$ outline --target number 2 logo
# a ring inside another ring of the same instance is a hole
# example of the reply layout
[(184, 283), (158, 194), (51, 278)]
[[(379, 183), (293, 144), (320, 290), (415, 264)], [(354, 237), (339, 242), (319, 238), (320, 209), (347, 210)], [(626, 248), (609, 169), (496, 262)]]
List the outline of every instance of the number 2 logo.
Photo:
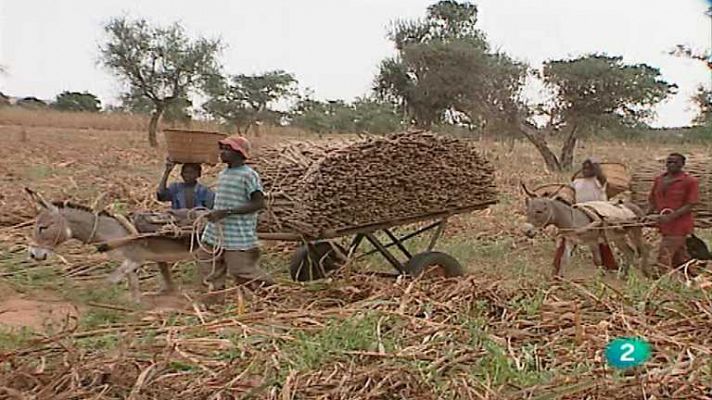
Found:
[(651, 357), (651, 347), (644, 339), (633, 337), (620, 337), (610, 341), (605, 350), (605, 357), (608, 363), (615, 368), (629, 368), (641, 365)]
[(629, 343), (623, 343), (620, 348), (623, 353), (620, 356), (619, 360), (622, 362), (636, 362), (635, 358), (631, 357), (631, 356), (635, 351), (635, 347), (633, 344)]

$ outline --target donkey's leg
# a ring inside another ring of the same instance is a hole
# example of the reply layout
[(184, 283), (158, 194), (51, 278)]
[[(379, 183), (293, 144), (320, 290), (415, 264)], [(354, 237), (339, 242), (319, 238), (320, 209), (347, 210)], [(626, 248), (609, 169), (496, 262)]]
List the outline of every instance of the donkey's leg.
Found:
[(613, 241), (618, 249), (623, 252), (624, 258), (623, 264), (620, 271), (624, 277), (628, 275), (630, 265), (635, 261), (636, 250), (630, 246), (625, 235), (617, 235), (613, 237)]
[(141, 265), (131, 260), (125, 259), (120, 266), (113, 271), (106, 279), (110, 283), (115, 284), (119, 282), (124, 279), (127, 275), (134, 272)]
[(642, 228), (635, 227), (628, 231), (628, 236), (636, 249), (637, 253), (640, 258), (641, 263), (640, 267), (644, 275), (648, 276), (650, 274), (649, 267), (649, 248), (644, 237)]
[(570, 258), (574, 245), (572, 242), (563, 237), (559, 239), (559, 243), (556, 250), (553, 266), (552, 276), (555, 277), (561, 276), (561, 269), (568, 265)]
[(136, 303), (141, 303), (141, 293), (139, 285), (139, 280), (138, 276), (135, 271), (132, 271), (127, 274), (128, 284), (131, 300)]
[(174, 283), (172, 279), (171, 269), (171, 265), (169, 263), (161, 262), (156, 262), (159, 268), (160, 274), (160, 293), (166, 293), (166, 294), (175, 292), (175, 287)]
[(565, 238), (561, 238), (557, 240), (557, 246), (555, 252), (553, 263), (552, 277), (555, 277), (559, 275), (561, 268), (562, 259), (564, 255), (566, 244)]

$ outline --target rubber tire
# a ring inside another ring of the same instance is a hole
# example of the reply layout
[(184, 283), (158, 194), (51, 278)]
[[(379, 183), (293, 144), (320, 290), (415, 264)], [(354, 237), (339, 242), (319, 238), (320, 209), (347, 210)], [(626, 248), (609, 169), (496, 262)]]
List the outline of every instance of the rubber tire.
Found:
[(443, 269), (445, 277), (450, 278), (464, 275), (465, 271), (461, 264), (453, 257), (445, 253), (433, 251), (431, 252), (425, 252), (414, 255), (404, 266), (406, 273), (410, 276), (415, 277), (419, 276), (430, 267), (435, 266), (439, 266)]
[[(289, 268), (291, 278), (295, 281), (303, 282), (312, 280), (323, 279), (328, 273), (337, 269), (344, 265), (344, 260), (333, 250), (332, 245), (337, 248), (342, 254), (346, 254), (345, 248), (335, 243), (331, 243), (325, 241), (314, 243), (310, 246), (304, 245), (295, 251), (290, 262)], [(320, 260), (322, 260), (322, 265), (320, 269), (319, 265)]]

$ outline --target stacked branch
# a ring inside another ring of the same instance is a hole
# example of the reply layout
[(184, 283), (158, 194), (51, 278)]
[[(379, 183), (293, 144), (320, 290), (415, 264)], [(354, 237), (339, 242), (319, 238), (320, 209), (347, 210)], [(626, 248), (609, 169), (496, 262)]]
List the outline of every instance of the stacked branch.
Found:
[[(696, 226), (700, 228), (708, 228), (712, 227), (712, 158), (704, 155), (694, 155), (688, 157), (685, 168), (686, 172), (698, 179), (700, 192), (700, 202), (694, 209)], [(631, 200), (643, 209), (647, 208), (649, 195), (656, 177), (664, 172), (664, 159), (659, 159), (652, 162), (638, 166), (632, 176), (631, 187)]]
[(254, 162), (254, 166), (261, 175), (268, 197), (268, 210), (262, 214), (260, 232), (295, 232), (310, 236), (318, 236), (331, 232), (374, 224), (387, 224), (442, 212), (483, 208), (497, 201), (493, 167), (469, 142), (450, 137), (438, 136), (428, 132), (417, 131), (393, 134), (385, 137), (369, 138), (351, 142), (334, 142), (320, 145), (300, 143), (264, 150)]

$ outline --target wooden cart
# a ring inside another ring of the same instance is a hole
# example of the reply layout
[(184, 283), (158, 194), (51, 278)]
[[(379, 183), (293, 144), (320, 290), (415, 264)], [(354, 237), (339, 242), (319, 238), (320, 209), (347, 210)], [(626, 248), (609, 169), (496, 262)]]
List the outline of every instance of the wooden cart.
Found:
[[(375, 249), (356, 256), (360, 258), (379, 252), (400, 275), (417, 276), (427, 271), (432, 272), (448, 277), (461, 276), (465, 270), (454, 257), (443, 252), (433, 251), (445, 228), (449, 216), (482, 210), (497, 202), (491, 201), (469, 206), (384, 222), (372, 223), (358, 226), (326, 231), (316, 237), (309, 237), (296, 233), (258, 233), (260, 240), (296, 241), (304, 243), (295, 252), (289, 266), (291, 278), (297, 281), (305, 281), (324, 278), (328, 272), (338, 269), (349, 259), (353, 257), (364, 241), (369, 242)], [(426, 248), (414, 254), (404, 245), (406, 241), (433, 231)], [(425, 222), (427, 224), (399, 237), (393, 232), (392, 228)], [(334, 239), (351, 237), (350, 243), (346, 249), (337, 243)], [(384, 243), (377, 235), (380, 231), (390, 242)], [(402, 257), (397, 257), (391, 249), (396, 248)]]
[[(463, 275), (464, 270), (458, 261), (452, 256), (434, 249), (445, 228), (448, 218), (454, 215), (485, 209), (497, 202), (493, 200), (468, 206), (383, 222), (377, 222), (356, 226), (325, 231), (316, 237), (310, 237), (304, 234), (295, 232), (275, 233), (258, 232), (259, 239), (269, 241), (294, 241), (303, 243), (295, 252), (289, 266), (291, 277), (298, 282), (324, 278), (329, 272), (337, 269), (354, 256), (364, 241), (370, 242), (374, 249), (354, 257), (359, 258), (378, 252), (392, 265), (399, 275), (418, 276), (428, 271), (437, 273), (442, 276), (451, 277)], [(96, 244), (98, 251), (103, 252), (119, 248), (135, 241), (153, 237), (160, 237), (190, 241), (190, 236), (195, 234), (191, 230), (179, 230), (143, 232), (127, 237)], [(412, 253), (405, 245), (406, 241), (423, 235), (433, 230), (427, 246), (423, 251)], [(425, 225), (399, 237), (393, 231), (393, 227), (424, 223)], [(336, 239), (351, 237), (350, 243), (346, 249), (335, 241)], [(376, 235), (382, 232), (390, 241), (386, 244)], [(390, 249), (396, 248), (403, 257), (399, 258)]]

